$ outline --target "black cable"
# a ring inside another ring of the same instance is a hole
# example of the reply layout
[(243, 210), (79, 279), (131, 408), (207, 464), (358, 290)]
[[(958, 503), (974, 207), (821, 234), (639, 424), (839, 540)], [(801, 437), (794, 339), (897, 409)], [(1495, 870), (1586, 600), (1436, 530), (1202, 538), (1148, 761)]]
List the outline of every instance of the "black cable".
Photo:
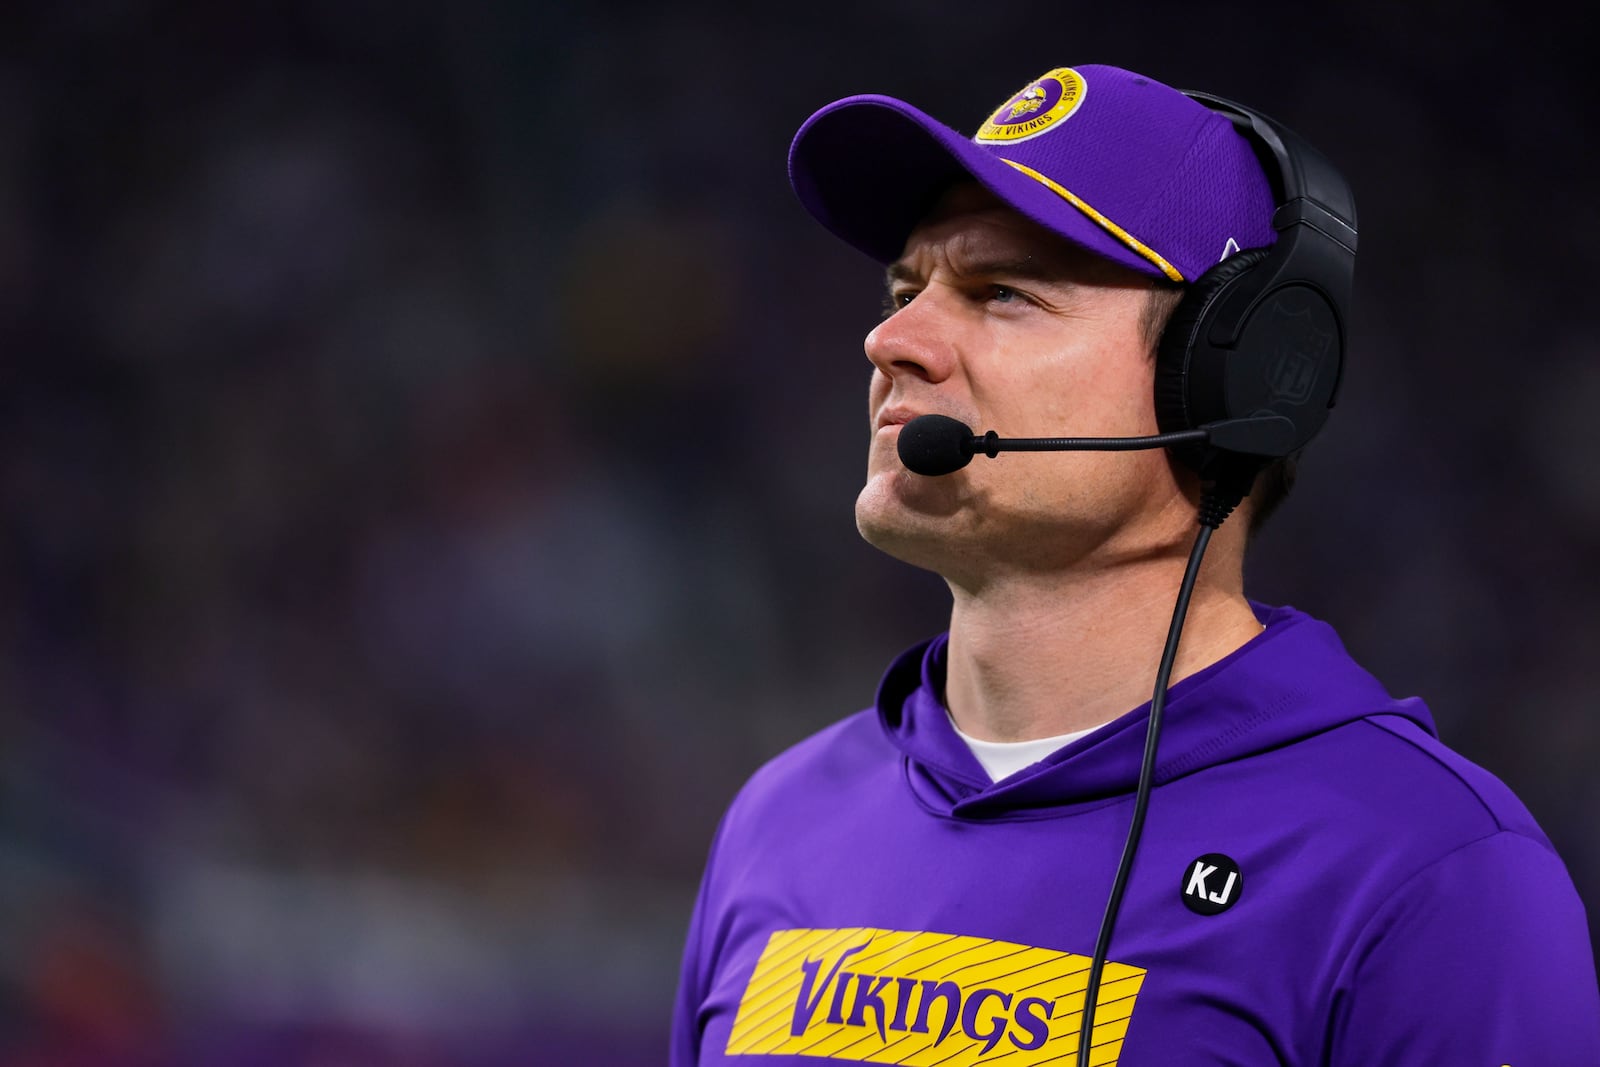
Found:
[(1232, 503), (1208, 499), (1202, 502), (1200, 528), (1190, 552), (1187, 566), (1174, 607), (1168, 634), (1156, 677), (1132, 820), (1096, 941), (1086, 987), (1077, 1063), (1079, 1067), (1086, 1067), (1090, 1062), (1096, 1001), (1113, 930), (1141, 837), (1149, 802), (1166, 696), (1185, 619), (1205, 551), (1212, 534), (1238, 501)]

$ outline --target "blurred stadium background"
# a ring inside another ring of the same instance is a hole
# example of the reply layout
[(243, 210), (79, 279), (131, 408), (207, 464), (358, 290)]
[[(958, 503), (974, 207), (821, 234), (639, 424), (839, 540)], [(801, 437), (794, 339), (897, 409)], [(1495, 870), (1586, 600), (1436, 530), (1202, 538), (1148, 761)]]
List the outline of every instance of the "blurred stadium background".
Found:
[(942, 626), (943, 588), (860, 545), (850, 519), (865, 440), (863, 335), (879, 311), (878, 270), (821, 233), (790, 197), (783, 164), (789, 136), (814, 107), (856, 91), (897, 93), (965, 129), (1036, 73), (1066, 62), (1110, 62), (1256, 104), (1298, 128), (1349, 172), (1363, 213), (1358, 334), (1341, 409), (1251, 562), (1254, 595), (1321, 613), (1393, 691), (1428, 696), (1447, 739), (1514, 785), (1559, 845), (1594, 915), (1599, 901), (1600, 470), (1593, 428), (1600, 392), (1593, 291), (1600, 234), (1590, 139), (1599, 110), (1590, 30), (1550, 24), (1508, 4), (1359, 2), (1313, 13), (1245, 3), (997, 5), (905, 0), (828, 5), (315, 2), (8, 3), (0, 19), (0, 1060), (10, 1067), (186, 1065), (641, 1065), (662, 1063), (680, 940), (714, 821), (745, 775), (778, 749), (867, 701), (890, 655)]

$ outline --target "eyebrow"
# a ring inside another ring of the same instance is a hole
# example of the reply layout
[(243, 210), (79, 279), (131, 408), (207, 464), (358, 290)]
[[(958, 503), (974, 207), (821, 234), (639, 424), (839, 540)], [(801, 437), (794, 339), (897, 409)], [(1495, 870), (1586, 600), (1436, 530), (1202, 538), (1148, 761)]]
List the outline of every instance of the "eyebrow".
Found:
[[(1069, 280), (1065, 271), (1051, 265), (1039, 257), (1030, 255), (1017, 257), (976, 258), (958, 266), (957, 273), (964, 277), (1005, 277), (1036, 281), (1065, 282)], [(902, 262), (897, 262), (886, 268), (886, 286), (893, 286), (896, 282), (920, 281), (920, 272)]]

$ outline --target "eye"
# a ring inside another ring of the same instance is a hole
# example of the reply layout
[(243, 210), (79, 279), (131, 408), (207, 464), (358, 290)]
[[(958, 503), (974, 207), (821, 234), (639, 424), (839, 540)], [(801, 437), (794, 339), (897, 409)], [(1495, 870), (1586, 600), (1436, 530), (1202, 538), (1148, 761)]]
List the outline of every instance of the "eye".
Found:
[(1006, 286), (1000, 285), (990, 286), (989, 300), (1001, 303), (1010, 303), (1017, 302), (1023, 299), (1017, 291)]
[(883, 318), (887, 318), (910, 303), (915, 296), (915, 292), (910, 290), (902, 290), (885, 293), (882, 309)]

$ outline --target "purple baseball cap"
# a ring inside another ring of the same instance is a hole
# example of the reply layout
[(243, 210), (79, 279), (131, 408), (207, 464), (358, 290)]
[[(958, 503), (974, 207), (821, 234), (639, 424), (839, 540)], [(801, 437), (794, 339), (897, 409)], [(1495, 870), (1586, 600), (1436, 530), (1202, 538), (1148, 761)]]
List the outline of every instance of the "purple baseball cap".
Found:
[(804, 207), (834, 234), (883, 264), (898, 259), (911, 232), (952, 182), (973, 178), (1023, 216), (1105, 258), (1154, 277), (1191, 282), (1232, 252), (1273, 244), (1274, 198), (1268, 181), (1250, 145), (1225, 116), (1163, 84), (1117, 67), (1089, 65), (1051, 70), (1004, 102), (970, 139), (896, 98), (866, 94), (838, 100), (813, 114), (797, 132), (788, 157), (791, 182)]

